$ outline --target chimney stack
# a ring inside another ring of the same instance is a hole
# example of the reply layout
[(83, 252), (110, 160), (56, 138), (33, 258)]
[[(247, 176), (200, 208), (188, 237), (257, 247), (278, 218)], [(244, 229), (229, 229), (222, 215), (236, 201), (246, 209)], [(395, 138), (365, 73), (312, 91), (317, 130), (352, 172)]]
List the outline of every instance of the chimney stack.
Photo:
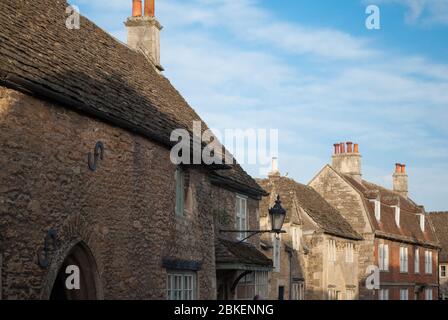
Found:
[(280, 177), (280, 172), (278, 168), (278, 159), (277, 157), (273, 157), (272, 160), (271, 170), (268, 174), (268, 177), (271, 178), (276, 177)]
[(360, 183), (362, 183), (361, 164), (361, 156), (359, 153), (359, 148), (358, 144), (353, 144), (351, 141), (346, 143), (338, 143), (334, 145), (335, 149), (335, 153), (332, 157), (332, 165), (335, 170), (339, 172), (350, 176)]
[(151, 62), (158, 71), (163, 71), (163, 68), (160, 63), (160, 32), (162, 27), (155, 17), (155, 0), (145, 0), (144, 9), (144, 14), (142, 17), (142, 0), (132, 0), (132, 17), (129, 17), (125, 23), (128, 33), (127, 42), (128, 46), (135, 50), (141, 51)]
[(395, 171), (393, 175), (393, 190), (397, 193), (406, 198), (408, 197), (408, 177), (406, 173), (406, 165), (398, 163), (395, 166)]

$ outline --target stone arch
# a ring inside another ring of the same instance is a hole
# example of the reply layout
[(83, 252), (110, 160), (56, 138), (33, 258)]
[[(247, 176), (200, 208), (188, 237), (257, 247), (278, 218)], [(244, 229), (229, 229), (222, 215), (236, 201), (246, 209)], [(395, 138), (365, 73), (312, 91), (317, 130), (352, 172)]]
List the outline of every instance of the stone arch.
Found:
[[(50, 266), (42, 293), (41, 298), (46, 300), (50, 299), (61, 300), (90, 300), (103, 299), (103, 292), (96, 262), (93, 253), (85, 242), (78, 238), (62, 246), (58, 251)], [(80, 271), (80, 290), (67, 290), (65, 287), (65, 282), (67, 275), (65, 273), (67, 265), (77, 265)]]

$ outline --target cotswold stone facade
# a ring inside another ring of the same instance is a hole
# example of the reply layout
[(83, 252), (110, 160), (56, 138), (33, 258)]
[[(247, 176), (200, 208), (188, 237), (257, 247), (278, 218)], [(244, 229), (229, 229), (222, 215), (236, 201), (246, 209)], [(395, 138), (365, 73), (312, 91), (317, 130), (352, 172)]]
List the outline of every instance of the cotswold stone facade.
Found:
[[(0, 121), (2, 152), (0, 156), (2, 167), (1, 184), (3, 188), (0, 196), (1, 228), (4, 240), (3, 265), (3, 296), (8, 299), (49, 298), (54, 280), (61, 262), (77, 242), (82, 243), (88, 247), (97, 266), (98, 298), (166, 299), (166, 269), (161, 267), (163, 258), (197, 262), (201, 265), (198, 273), (199, 299), (214, 299), (216, 293), (214, 255), (210, 240), (214, 238), (213, 217), (209, 210), (210, 183), (202, 170), (190, 170), (190, 187), (194, 196), (193, 210), (184, 217), (174, 215), (175, 182), (174, 175), (176, 167), (169, 161), (169, 150), (140, 137), (97, 121), (86, 118), (76, 113), (36, 99), (10, 89), (0, 88), (0, 108), (2, 115)], [(45, 237), (49, 229), (57, 230), (58, 249), (49, 254), (51, 265), (45, 269), (38, 266), (37, 255), (43, 248)], [(92, 152), (96, 141), (102, 141), (105, 147), (104, 155), (95, 172), (90, 171), (87, 164), (87, 153)]]
[[(191, 134), (193, 122), (202, 120), (161, 73), (155, 62), (136, 49), (123, 45), (81, 16), (81, 29), (73, 31), (65, 27), (67, 2), (63, 1), (41, 0), (21, 2), (7, 0), (0, 3), (0, 29), (2, 33), (0, 68), (0, 228), (0, 297), (7, 299), (216, 299), (219, 288), (226, 280), (221, 279), (217, 269), (230, 271), (234, 277), (229, 285), (231, 294), (238, 287), (241, 273), (261, 269), (269, 272), (272, 264), (257, 248), (257, 237), (242, 248), (231, 236), (232, 254), (221, 250), (216, 210), (225, 207), (231, 229), (235, 229), (236, 207), (237, 199), (243, 197), (246, 201), (245, 220), (256, 229), (258, 201), (267, 193), (236, 163), (226, 165), (186, 164), (174, 165), (169, 152), (175, 143), (169, 139), (173, 129), (184, 129)], [(70, 266), (77, 266), (80, 272), (80, 290), (70, 290), (65, 286), (66, 270)], [(243, 250), (254, 258), (245, 266), (234, 257)], [(231, 267), (222, 263), (222, 256), (233, 259)]]
[[(407, 195), (408, 186), (406, 170), (404, 165), (397, 163), (394, 175), (394, 190), (389, 190), (362, 179), (361, 164), (361, 156), (357, 144), (335, 144), (335, 151), (332, 165), (325, 166), (308, 184), (321, 194), (332, 206), (336, 208), (351, 226), (365, 239), (359, 243), (359, 271), (358, 275), (360, 299), (389, 299), (430, 300), (437, 299), (438, 294), (437, 267), (439, 245), (431, 224), (428, 220), (424, 208), (415, 204)], [(371, 273), (367, 269), (375, 266), (380, 267), (380, 290), (371, 290), (366, 287), (366, 278)]]
[(259, 184), (266, 190), (270, 192), (270, 199), (266, 197), (260, 202), (261, 224), (266, 229), (268, 225), (267, 209), (273, 205), (276, 194), (281, 197), (283, 206), (287, 211), (284, 227), (285, 232), (278, 241), (273, 237), (263, 236), (264, 249), (273, 260), (275, 267), (270, 277), (270, 298), (275, 299), (279, 298), (291, 300), (325, 300), (329, 299), (340, 300), (353, 300), (358, 298), (358, 253), (361, 236), (353, 230), (344, 218), (313, 189), (281, 175), (278, 171), (272, 171), (268, 179), (258, 180)]

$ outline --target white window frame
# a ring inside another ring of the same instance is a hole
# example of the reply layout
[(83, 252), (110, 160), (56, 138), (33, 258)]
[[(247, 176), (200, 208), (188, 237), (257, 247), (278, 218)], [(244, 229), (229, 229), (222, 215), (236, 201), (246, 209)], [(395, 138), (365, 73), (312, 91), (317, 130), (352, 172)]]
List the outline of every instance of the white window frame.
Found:
[(414, 273), (420, 273), (420, 251), (417, 247), (414, 252)]
[(381, 201), (376, 199), (374, 201), (373, 199), (374, 205), (375, 217), (378, 222), (381, 220)]
[(304, 283), (302, 282), (294, 282), (292, 285), (292, 292), (291, 299), (294, 300), (304, 300)]
[(353, 289), (346, 289), (346, 300), (355, 300), (355, 290)]
[(353, 263), (354, 261), (354, 247), (353, 243), (347, 243), (346, 246), (346, 262), (349, 263)]
[(442, 278), (446, 278), (447, 276), (447, 269), (448, 269), (446, 265), (440, 265), (440, 277)]
[(389, 300), (389, 289), (379, 289), (378, 296), (378, 300)]
[(409, 300), (409, 289), (405, 288), (407, 289), (400, 289), (400, 300)]
[(291, 226), (291, 230), (292, 240), (293, 249), (298, 251), (300, 250), (301, 236), (301, 231), (300, 227), (296, 226)]
[(425, 291), (425, 300), (433, 300), (433, 289), (431, 288), (426, 288)]
[(328, 242), (328, 261), (333, 262), (337, 261), (336, 260), (337, 251), (336, 248), (336, 241), (332, 239), (329, 239)]
[(394, 206), (395, 210), (395, 221), (397, 226), (400, 227), (400, 211), (401, 211), (399, 206)]
[(184, 170), (179, 165), (176, 169), (175, 174), (175, 212), (177, 216), (184, 216), (185, 212), (185, 175)]
[(195, 272), (183, 271), (168, 271), (167, 274), (166, 293), (167, 291), (167, 300), (193, 300), (197, 299), (197, 276)]
[[(240, 195), (236, 195), (236, 211), (235, 226), (237, 230), (247, 230), (248, 223), (247, 204), (247, 197)], [(244, 239), (247, 236), (245, 232), (241, 232), (237, 234), (237, 239), (240, 240)]]
[(331, 289), (328, 289), (328, 300), (339, 300), (340, 296), (340, 292), (333, 288), (329, 288)]
[(281, 251), (282, 245), (281, 240), (281, 234), (277, 235), (276, 234), (272, 234), (273, 253), (273, 257), (272, 258), (273, 262), (274, 272), (280, 272), (281, 270)]
[(378, 257), (379, 267), (380, 271), (389, 271), (389, 248), (388, 244), (379, 244), (378, 247)]
[[(254, 296), (258, 295), (260, 299), (268, 299), (268, 271), (262, 271), (254, 272), (256, 271), (249, 273), (242, 278), (239, 282), (236, 289), (236, 300), (253, 300)], [(244, 293), (240, 296), (237, 294), (242, 292)]]
[(403, 273), (408, 273), (409, 264), (408, 259), (408, 249), (409, 248), (401, 246), (403, 247), (400, 247), (400, 272)]
[(432, 274), (432, 251), (426, 250), (425, 253), (425, 274)]

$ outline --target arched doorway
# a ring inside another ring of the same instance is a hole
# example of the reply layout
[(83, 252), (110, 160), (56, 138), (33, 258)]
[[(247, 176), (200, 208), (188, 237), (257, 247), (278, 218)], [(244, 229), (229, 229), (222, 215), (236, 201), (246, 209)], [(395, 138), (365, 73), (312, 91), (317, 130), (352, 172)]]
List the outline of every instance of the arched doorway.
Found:
[[(82, 242), (78, 242), (69, 252), (59, 269), (50, 294), (50, 300), (94, 300), (99, 298), (98, 289), (98, 276), (96, 264), (90, 249)], [(76, 265), (79, 269), (80, 288), (69, 290), (66, 286), (66, 278), (71, 275), (66, 273), (66, 268), (71, 265)]]

